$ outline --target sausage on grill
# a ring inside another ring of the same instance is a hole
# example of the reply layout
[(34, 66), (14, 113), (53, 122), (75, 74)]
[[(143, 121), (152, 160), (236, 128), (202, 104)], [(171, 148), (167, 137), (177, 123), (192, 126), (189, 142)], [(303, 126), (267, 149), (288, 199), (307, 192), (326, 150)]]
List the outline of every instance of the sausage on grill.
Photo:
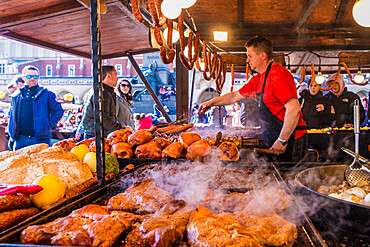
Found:
[(30, 207), (32, 208), (24, 209), (16, 209), (0, 213), (0, 232), (5, 230), (12, 226), (13, 226), (34, 215), (38, 213), (39, 211), (40, 210), (35, 207)]
[(14, 209), (29, 208), (31, 205), (31, 201), (28, 195), (17, 193), (19, 194), (12, 195), (8, 195), (0, 196), (0, 212), (2, 212)]

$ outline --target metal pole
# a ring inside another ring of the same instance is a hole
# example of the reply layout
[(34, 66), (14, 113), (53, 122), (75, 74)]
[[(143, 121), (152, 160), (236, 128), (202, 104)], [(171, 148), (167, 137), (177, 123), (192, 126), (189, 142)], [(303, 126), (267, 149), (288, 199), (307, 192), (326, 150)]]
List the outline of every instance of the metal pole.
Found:
[(132, 55), (132, 53), (128, 53), (128, 57), (135, 69), (138, 74), (145, 85), (148, 91), (157, 105), (159, 109), (163, 115), (166, 119), (167, 122), (171, 122), (171, 120), (167, 113), (163, 107), (163, 106), (159, 100), (148, 82), (143, 74), (135, 60)]
[(194, 87), (195, 81), (195, 73), (196, 73), (195, 69), (193, 69), (192, 84), (192, 86), (190, 96), (189, 112), (188, 116), (189, 114), (189, 116), (192, 115), (191, 110), (192, 110), (193, 98)]
[(103, 114), (102, 113), (102, 82), (101, 78), (102, 74), (101, 67), (101, 54), (100, 31), (100, 14), (98, 14), (98, 0), (90, 0), (90, 7), (91, 11), (90, 15), (91, 27), (91, 38), (92, 56), (93, 72), (94, 108), (95, 139), (96, 147), (97, 173), (98, 180), (100, 185), (104, 185), (105, 181), (104, 177), (105, 175), (105, 164), (104, 141)]

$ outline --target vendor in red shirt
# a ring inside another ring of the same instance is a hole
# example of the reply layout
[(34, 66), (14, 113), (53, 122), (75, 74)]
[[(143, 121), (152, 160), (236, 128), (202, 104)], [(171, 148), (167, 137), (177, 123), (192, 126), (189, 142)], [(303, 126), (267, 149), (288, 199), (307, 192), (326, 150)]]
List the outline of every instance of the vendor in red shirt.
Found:
[(256, 37), (246, 42), (247, 56), (247, 61), (253, 70), (259, 74), (252, 77), (248, 84), (244, 85), (239, 91), (229, 93), (220, 97), (215, 98), (200, 105), (199, 111), (203, 112), (214, 106), (233, 104), (242, 100), (247, 97), (251, 97), (256, 99), (258, 104), (264, 146), (272, 149), (278, 161), (292, 161), (293, 145), (296, 139), (299, 145), (295, 145), (297, 159), (301, 159), (304, 155), (308, 148), (308, 142), (306, 132), (306, 126), (302, 116), (293, 76), (286, 68), (273, 61), (273, 54), (272, 43), (268, 39), (260, 37)]

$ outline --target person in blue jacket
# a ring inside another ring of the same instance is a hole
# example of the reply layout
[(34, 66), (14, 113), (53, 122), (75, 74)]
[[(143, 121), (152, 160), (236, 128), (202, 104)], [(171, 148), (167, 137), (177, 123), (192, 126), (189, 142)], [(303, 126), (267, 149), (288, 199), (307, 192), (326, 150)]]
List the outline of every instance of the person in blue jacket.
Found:
[(63, 110), (60, 103), (56, 101), (56, 95), (52, 92), (43, 87), (38, 84), (40, 77), (38, 68), (31, 66), (26, 66), (22, 71), (22, 77), (26, 85), (20, 89), (20, 92), (11, 99), (9, 127), (9, 132), (10, 136), (14, 142), (13, 151), (17, 150), (24, 147), (35, 144), (44, 143), (51, 145), (51, 129), (56, 126), (63, 115)]

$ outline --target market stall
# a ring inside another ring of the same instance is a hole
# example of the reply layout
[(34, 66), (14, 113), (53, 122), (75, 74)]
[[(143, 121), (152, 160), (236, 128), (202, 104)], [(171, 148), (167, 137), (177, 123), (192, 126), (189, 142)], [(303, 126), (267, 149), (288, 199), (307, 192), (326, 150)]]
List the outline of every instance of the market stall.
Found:
[[(139, 67), (133, 59), (133, 55), (160, 50), (162, 59), (167, 62), (176, 55), (178, 92), (177, 105), (177, 116), (188, 119), (188, 73), (198, 62), (197, 52), (184, 59), (185, 39), (176, 44), (169, 43), (160, 45), (161, 29), (154, 1), (131, 2), (114, 0), (106, 1), (91, 1), (91, 12), (88, 5), (72, 1), (27, 1), (28, 10), (22, 13), (24, 1), (14, 1), (8, 6), (1, 7), (8, 15), (1, 18), (0, 31), (3, 36), (85, 57), (92, 57), (94, 68), (95, 113), (96, 139), (78, 143), (74, 140), (66, 140), (52, 148), (62, 160), (69, 157), (78, 165), (90, 168), (86, 172), (86, 178), (69, 188), (73, 193), (61, 198), (62, 202), (0, 233), (0, 243), (5, 244), (39, 244), (73, 245), (126, 244), (136, 240), (145, 245), (156, 245), (160, 243), (164, 246), (196, 244), (214, 240), (209, 238), (209, 233), (215, 231), (215, 236), (222, 235), (214, 245), (243, 241), (257, 245), (327, 246), (299, 202), (299, 193), (293, 194), (280, 172), (297, 173), (299, 168), (291, 164), (277, 164), (264, 162), (255, 157), (255, 153), (261, 141), (256, 135), (242, 136), (223, 136), (224, 140), (216, 133), (199, 129), (200, 134), (190, 132), (191, 125), (170, 125), (168, 130), (160, 132), (160, 128), (133, 133), (126, 129), (111, 134), (104, 142), (100, 110), (101, 96), (100, 70), (101, 59), (122, 56), (128, 56), (140, 75)], [(229, 8), (238, 10), (225, 14), (225, 1), (199, 1), (198, 5), (183, 12), (183, 16), (177, 22), (180, 28), (189, 28), (198, 48), (202, 37), (203, 59), (209, 54), (209, 62), (215, 61), (208, 72), (203, 68), (206, 77), (216, 84), (218, 93), (221, 94), (226, 78), (226, 72), (235, 67), (243, 71), (247, 69), (244, 57), (241, 61), (223, 59), (223, 51), (244, 51), (244, 42), (253, 34), (272, 36), (277, 51), (325, 49), (361, 50), (368, 49), (368, 31), (351, 24), (349, 12), (344, 10), (352, 4), (342, 2), (338, 10), (326, 1), (297, 2), (299, 11), (291, 10), (296, 5), (289, 3), (275, 3), (280, 15), (271, 14), (272, 19), (264, 23), (258, 16), (266, 16), (265, 10), (273, 11), (270, 1), (257, 1), (250, 5), (240, 1), (232, 1)], [(221, 22), (234, 30), (232, 43), (210, 42), (211, 26), (218, 26)], [(206, 188), (171, 181), (168, 176), (173, 177), (180, 174), (180, 181), (186, 182), (188, 177), (181, 177), (189, 171), (192, 178), (204, 173), (211, 175)], [(28, 161), (35, 157), (40, 159), (38, 164), (55, 163), (55, 157), (41, 151), (22, 157), (11, 158), (21, 154), (7, 153), (6, 162), (13, 164), (16, 158), (24, 158)], [(355, 231), (348, 235), (344, 232), (332, 246), (343, 244), (342, 239), (355, 243), (368, 243), (368, 238)], [(113, 177), (108, 177), (106, 155), (119, 158), (119, 165), (114, 167)], [(70, 221), (79, 227), (79, 231), (60, 231)], [(201, 192), (208, 195), (191, 204), (188, 195), (196, 197)], [(255, 217), (253, 209), (263, 209), (262, 214), (273, 214), (268, 217)], [(334, 13), (329, 21), (322, 18), (329, 8)], [(145, 204), (134, 202), (137, 195), (148, 202), (153, 208)], [(284, 231), (280, 240), (273, 230), (277, 228)], [(346, 58), (348, 64), (358, 64), (357, 59)], [(68, 215), (48, 226), (34, 226), (47, 223)], [(152, 199), (154, 192), (163, 195), (157, 200)], [(262, 205), (258, 203), (248, 208), (250, 201), (262, 201)], [(216, 165), (213, 171), (205, 170), (211, 163)], [(328, 21), (334, 28), (322, 30)], [(341, 37), (342, 29), (346, 30), (347, 40)], [(159, 179), (172, 182), (168, 188)], [(88, 153), (97, 159), (84, 159)], [(188, 47), (192, 48), (192, 38), (188, 38)], [(272, 207), (265, 207), (265, 202), (272, 203)], [(309, 32), (307, 36), (301, 37), (305, 30)], [(185, 205), (193, 205), (187, 212)], [(91, 40), (90, 44), (89, 23), (91, 26)], [(185, 194), (175, 193), (187, 189)], [(364, 206), (364, 211), (368, 212), (370, 207)], [(210, 220), (216, 224), (203, 224)], [(328, 165), (316, 162), (315, 166)], [(335, 234), (333, 228), (329, 228), (330, 233)], [(265, 189), (272, 184), (273, 190)], [(250, 8), (256, 10), (251, 16)], [(228, 231), (233, 224), (234, 231)], [(271, 23), (281, 23), (271, 27)], [(86, 186), (85, 181), (93, 181)], [(146, 214), (156, 214), (152, 218)], [(60, 31), (64, 38), (60, 40)], [(97, 171), (97, 178), (92, 175)], [(82, 188), (73, 189), (83, 184)], [(239, 215), (245, 208), (249, 209)], [(138, 10), (143, 14), (140, 18)], [(151, 38), (148, 42), (148, 32)], [(152, 226), (162, 222), (159, 226)], [(158, 183), (153, 182), (154, 177)]]

